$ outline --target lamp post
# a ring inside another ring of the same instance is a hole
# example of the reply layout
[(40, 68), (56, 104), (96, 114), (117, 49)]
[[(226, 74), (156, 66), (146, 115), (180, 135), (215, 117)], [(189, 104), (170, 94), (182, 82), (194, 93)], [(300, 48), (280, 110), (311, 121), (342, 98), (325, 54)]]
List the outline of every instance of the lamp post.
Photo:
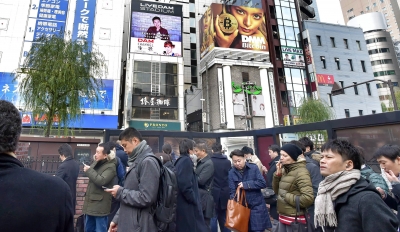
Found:
[(350, 88), (367, 83), (376, 81), (380, 81), (387, 84), (389, 88), (391, 95), (392, 100), (393, 102), (394, 110), (398, 111), (397, 101), (395, 95), (394, 88), (393, 88), (394, 86), (391, 80), (386, 81), (384, 80), (378, 79), (374, 79), (372, 80), (371, 80), (363, 82), (348, 86), (340, 88), (338, 83), (335, 82), (333, 87), (332, 88), (331, 92), (332, 96), (341, 95), (339, 94), (344, 94), (344, 89)]
[(202, 111), (202, 132), (204, 132), (204, 125), (206, 117), (207, 116), (205, 112), (204, 111), (203, 104), (205, 100), (206, 99), (200, 99), (201, 103)]

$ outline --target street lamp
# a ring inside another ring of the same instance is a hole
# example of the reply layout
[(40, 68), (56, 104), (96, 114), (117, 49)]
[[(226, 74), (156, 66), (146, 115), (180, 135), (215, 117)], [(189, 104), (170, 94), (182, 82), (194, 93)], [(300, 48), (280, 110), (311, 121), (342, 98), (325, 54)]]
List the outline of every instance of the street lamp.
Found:
[(386, 81), (384, 80), (378, 79), (374, 79), (372, 80), (371, 80), (359, 83), (349, 86), (343, 87), (339, 87), (339, 85), (336, 81), (334, 84), (331, 91), (332, 96), (341, 95), (339, 94), (344, 94), (344, 89), (350, 88), (367, 83), (376, 81), (380, 81), (387, 84), (389, 88), (394, 107), (394, 110), (398, 111), (397, 101), (395, 95), (394, 88), (393, 88), (394, 86), (391, 80)]
[(205, 99), (202, 98), (201, 100), (200, 98), (202, 110), (202, 132), (204, 132), (204, 124), (206, 120), (207, 115), (206, 114), (204, 111), (203, 104), (205, 100)]

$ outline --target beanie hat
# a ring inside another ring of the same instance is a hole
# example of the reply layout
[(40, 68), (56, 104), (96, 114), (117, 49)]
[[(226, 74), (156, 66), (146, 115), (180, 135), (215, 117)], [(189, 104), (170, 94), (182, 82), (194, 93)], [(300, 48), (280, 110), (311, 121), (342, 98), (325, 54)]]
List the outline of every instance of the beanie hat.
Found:
[(302, 150), (297, 146), (289, 143), (290, 144), (286, 144), (281, 147), (281, 150), (285, 151), (294, 161), (297, 161), (297, 158), (302, 154)]

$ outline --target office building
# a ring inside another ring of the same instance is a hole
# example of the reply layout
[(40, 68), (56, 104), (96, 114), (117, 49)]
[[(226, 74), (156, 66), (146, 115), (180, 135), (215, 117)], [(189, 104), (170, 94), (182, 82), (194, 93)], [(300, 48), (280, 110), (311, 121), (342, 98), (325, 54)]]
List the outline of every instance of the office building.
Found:
[(374, 82), (364, 84), (353, 87), (344, 90), (344, 94), (333, 96), (331, 93), (334, 82), (338, 83), (341, 87), (345, 87), (374, 79), (374, 72), (372, 69), (367, 45), (364, 38), (364, 34), (361, 28), (319, 22), (308, 20), (302, 22), (304, 27), (303, 36), (306, 46), (306, 53), (307, 67), (311, 77), (311, 87), (313, 91), (313, 96), (323, 100), (331, 107), (337, 118), (344, 118), (378, 113), (382, 112), (377, 89)]

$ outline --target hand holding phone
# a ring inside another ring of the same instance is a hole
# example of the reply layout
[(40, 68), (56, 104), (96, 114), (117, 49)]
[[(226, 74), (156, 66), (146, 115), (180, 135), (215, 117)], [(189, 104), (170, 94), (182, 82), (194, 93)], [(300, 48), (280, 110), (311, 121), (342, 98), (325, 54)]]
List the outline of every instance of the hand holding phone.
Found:
[(107, 190), (105, 189), (110, 189), (104, 186), (100, 186), (103, 188), (101, 189)]

